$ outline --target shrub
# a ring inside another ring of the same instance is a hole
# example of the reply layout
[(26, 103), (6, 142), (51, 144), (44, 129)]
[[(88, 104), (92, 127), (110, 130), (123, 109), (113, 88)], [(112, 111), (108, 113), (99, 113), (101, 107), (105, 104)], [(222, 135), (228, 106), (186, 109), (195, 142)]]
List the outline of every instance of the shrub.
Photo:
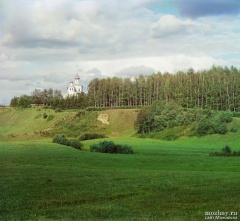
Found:
[(117, 145), (118, 147), (117, 148), (119, 152), (119, 153), (124, 154), (133, 154), (134, 153), (132, 147), (128, 145)]
[(124, 145), (116, 144), (112, 141), (103, 141), (96, 144), (90, 145), (90, 151), (94, 152), (109, 153), (113, 153), (118, 154), (116, 153), (127, 154), (132, 154), (134, 153), (132, 149), (133, 148), (127, 145)]
[(236, 133), (237, 132), (237, 128), (233, 127), (231, 127), (230, 131), (234, 133)]
[(226, 125), (222, 122), (221, 122), (218, 120), (212, 123), (213, 131), (214, 133), (225, 134), (227, 133), (227, 129)]
[(63, 144), (61, 145), (66, 145), (67, 143), (67, 139), (65, 135), (63, 134), (57, 134), (55, 135), (54, 136), (52, 142), (54, 143)]
[(87, 133), (83, 134), (81, 137), (80, 135), (80, 140), (84, 141), (85, 140), (89, 140), (101, 138), (105, 138), (107, 137), (103, 134), (91, 133)]
[(55, 116), (54, 115), (50, 115), (47, 117), (47, 121), (49, 121), (53, 120)]
[(49, 116), (44, 112), (43, 117), (45, 119)]
[(211, 129), (210, 123), (208, 119), (204, 119), (200, 121), (198, 125), (197, 130), (196, 129), (197, 134), (202, 135), (206, 135), (209, 131), (210, 127)]
[(233, 151), (232, 155), (235, 156), (240, 156), (240, 150), (238, 151)]
[(222, 152), (216, 152), (210, 153), (210, 156), (240, 156), (240, 150), (238, 151), (232, 151), (230, 147), (231, 146), (226, 145), (223, 149), (222, 147)]
[(81, 149), (83, 145), (83, 144), (76, 139), (72, 139), (71, 141), (70, 139), (70, 146), (76, 149)]
[(225, 124), (224, 125), (223, 121), (218, 117), (210, 119), (211, 118), (205, 118), (203, 119), (199, 122), (196, 130), (197, 134), (202, 135), (212, 134), (216, 133), (221, 134), (226, 134), (227, 132), (227, 128)]
[(220, 116), (221, 121), (225, 123), (230, 123), (232, 120), (232, 113), (227, 111), (226, 112), (222, 112)]
[(83, 145), (80, 141), (79, 143), (79, 140), (75, 139), (67, 139), (65, 135), (63, 134), (55, 134), (52, 141), (53, 143), (57, 143), (63, 145), (70, 146), (76, 149), (81, 149)]
[(226, 145), (223, 149), (222, 147), (222, 152), (227, 153), (231, 153), (232, 151), (230, 147), (231, 146)]
[(233, 112), (232, 115), (234, 117), (238, 117), (239, 119), (240, 115), (240, 112)]

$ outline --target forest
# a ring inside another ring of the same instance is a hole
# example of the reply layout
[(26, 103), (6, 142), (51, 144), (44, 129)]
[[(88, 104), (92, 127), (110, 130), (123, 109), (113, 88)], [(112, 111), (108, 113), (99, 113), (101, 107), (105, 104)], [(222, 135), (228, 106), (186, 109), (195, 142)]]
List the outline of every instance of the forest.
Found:
[(31, 95), (24, 95), (12, 98), (10, 105), (14, 106), (29, 107), (30, 104), (43, 104), (55, 108), (70, 109), (75, 108), (98, 107), (105, 107), (109, 108), (122, 107), (147, 106), (152, 106), (154, 101), (162, 101), (166, 102), (173, 101), (185, 108), (196, 108), (216, 110), (221, 110), (240, 111), (240, 71), (236, 68), (232, 66), (230, 68), (226, 67), (218, 67), (214, 66), (208, 70), (196, 71), (192, 68), (185, 71), (179, 71), (175, 74), (158, 72), (146, 76), (140, 75), (134, 78), (122, 78), (116, 77), (99, 79), (95, 78), (89, 83), (87, 94), (83, 93), (77, 97), (68, 97), (64, 98), (59, 90), (46, 89), (42, 91), (37, 89), (34, 90)]
[(238, 111), (240, 107), (239, 98), (240, 100), (240, 73), (238, 69), (233, 67), (230, 68), (226, 67), (225, 68), (212, 66), (212, 69), (195, 72), (191, 67), (187, 72), (180, 71), (175, 74), (165, 73), (163, 74), (159, 72), (158, 73), (146, 76), (141, 75), (133, 79), (129, 78), (122, 79), (117, 77), (102, 79), (95, 78), (90, 83), (88, 87), (88, 98), (90, 106), (101, 107), (132, 106), (151, 106), (154, 101), (173, 101), (186, 108), (192, 108), (197, 107), (205, 109)]

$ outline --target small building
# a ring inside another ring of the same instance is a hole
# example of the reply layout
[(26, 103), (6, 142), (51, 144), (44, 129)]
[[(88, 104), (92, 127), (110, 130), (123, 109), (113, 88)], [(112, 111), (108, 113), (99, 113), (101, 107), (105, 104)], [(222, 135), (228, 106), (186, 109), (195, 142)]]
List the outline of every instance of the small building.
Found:
[(70, 83), (68, 87), (67, 88), (67, 92), (65, 96), (65, 97), (75, 95), (75, 96), (83, 92), (83, 87), (79, 82), (80, 78), (78, 74), (77, 74), (74, 79), (74, 83), (72, 80)]

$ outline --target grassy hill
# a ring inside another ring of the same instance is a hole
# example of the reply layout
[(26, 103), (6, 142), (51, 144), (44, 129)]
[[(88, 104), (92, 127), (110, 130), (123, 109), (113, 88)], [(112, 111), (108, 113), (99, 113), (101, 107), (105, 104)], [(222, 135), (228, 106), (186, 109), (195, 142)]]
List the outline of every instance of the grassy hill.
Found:
[(136, 119), (137, 115), (137, 110), (110, 110), (94, 112), (84, 112), (81, 117), (77, 115), (78, 111), (70, 111), (56, 112), (50, 109), (34, 108), (30, 109), (2, 108), (0, 108), (0, 135), (6, 135), (14, 137), (32, 136), (36, 136), (40, 134), (48, 135), (52, 135), (55, 133), (64, 133), (69, 136), (78, 136), (85, 132), (89, 132), (102, 133), (111, 136), (133, 135), (134, 131), (134, 123)]
[[(67, 136), (72, 137), (78, 137), (85, 133), (100, 133), (110, 137), (131, 136), (136, 133), (134, 126), (138, 114), (138, 110), (132, 109), (119, 109), (99, 111), (88, 111), (68, 110), (61, 112), (56, 112), (52, 109), (36, 108), (27, 109), (15, 108), (0, 108), (0, 136), (17, 137), (35, 137), (41, 135), (47, 136), (52, 136), (56, 133), (63, 133)], [(187, 131), (192, 129), (188, 126), (183, 127), (179, 127), (167, 128), (162, 131), (153, 133), (147, 136), (162, 139), (170, 134), (174, 134), (180, 137), (185, 136), (186, 132)], [(240, 134), (240, 118), (234, 117), (232, 122), (227, 124), (228, 132), (234, 127), (238, 131), (236, 135)], [(228, 136), (234, 136), (234, 133), (227, 132)]]

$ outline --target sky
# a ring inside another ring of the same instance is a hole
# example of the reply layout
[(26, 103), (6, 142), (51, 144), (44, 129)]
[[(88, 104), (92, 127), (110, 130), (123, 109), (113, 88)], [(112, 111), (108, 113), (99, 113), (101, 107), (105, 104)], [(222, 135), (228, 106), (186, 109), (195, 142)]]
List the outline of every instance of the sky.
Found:
[(59, 89), (64, 94), (69, 83), (74, 77), (78, 73), (85, 92), (87, 92), (87, 84), (95, 77), (135, 77), (141, 74), (145, 75), (159, 72), (166, 72), (175, 73), (179, 70), (187, 70), (191, 67), (195, 70), (201, 70), (210, 68), (214, 65), (240, 67), (240, 0), (50, 0), (0, 0), (0, 104), (8, 105), (12, 97), (30, 93), (35, 89)]

